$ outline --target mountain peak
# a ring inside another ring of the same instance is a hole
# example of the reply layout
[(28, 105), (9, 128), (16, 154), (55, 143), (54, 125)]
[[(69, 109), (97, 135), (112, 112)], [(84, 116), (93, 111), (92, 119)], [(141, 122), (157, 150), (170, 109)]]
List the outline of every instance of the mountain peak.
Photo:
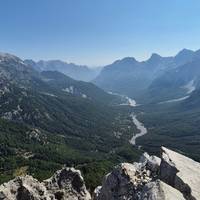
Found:
[(185, 49), (183, 49), (179, 52), (178, 53), (175, 57), (179, 56), (183, 56), (190, 55), (194, 53), (194, 51), (184, 48)]
[(186, 63), (187, 62), (192, 60), (195, 53), (194, 51), (187, 49), (183, 48), (185, 49), (183, 49), (175, 56), (175, 60), (178, 65), (181, 65)]
[(159, 61), (164, 57), (162, 57), (158, 54), (157, 53), (153, 53), (149, 59), (148, 58), (147, 62), (154, 63)]
[(150, 56), (150, 60), (154, 60), (157, 59), (155, 60), (160, 59), (163, 57), (161, 56), (160, 55), (156, 53), (152, 53), (151, 58)]
[(0, 52), (0, 61), (13, 60), (18, 62), (19, 61), (23, 62), (22, 61), (19, 57), (18, 57), (14, 55), (8, 53), (4, 53)]
[(131, 64), (139, 62), (133, 57), (125, 57), (125, 58), (118, 60), (113, 63), (117, 64)]

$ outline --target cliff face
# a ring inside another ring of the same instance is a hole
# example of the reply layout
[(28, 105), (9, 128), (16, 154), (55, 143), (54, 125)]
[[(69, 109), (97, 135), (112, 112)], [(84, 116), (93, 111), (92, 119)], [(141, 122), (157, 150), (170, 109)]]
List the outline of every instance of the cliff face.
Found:
[(94, 199), (97, 200), (185, 200), (200, 200), (200, 164), (180, 154), (163, 147), (161, 149), (161, 159), (155, 156), (149, 156), (146, 152), (142, 156), (139, 163), (127, 164), (129, 163), (123, 163), (118, 166), (110, 173), (105, 176), (103, 181), (102, 186), (97, 187), (94, 193)]
[(30, 176), (18, 177), (0, 186), (0, 200), (92, 200), (90, 199), (97, 200), (200, 200), (200, 164), (189, 158), (163, 147), (161, 149), (161, 158), (154, 156), (150, 156), (146, 153), (144, 153), (139, 162), (131, 164), (129, 163), (123, 163), (119, 165), (110, 173), (105, 176), (103, 180), (102, 185), (96, 188), (92, 199), (85, 186), (84, 181), (79, 171), (72, 168), (64, 168), (58, 171), (50, 178), (41, 182)]

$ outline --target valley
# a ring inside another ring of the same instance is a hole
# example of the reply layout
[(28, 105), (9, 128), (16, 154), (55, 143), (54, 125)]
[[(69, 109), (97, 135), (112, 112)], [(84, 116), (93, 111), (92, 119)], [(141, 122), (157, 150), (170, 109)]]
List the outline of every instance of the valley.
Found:
[(200, 1), (171, 1), (96, 0), (79, 1), (69, 0), (37, 0), (29, 1), (1, 0), (0, 13), (1, 28), (0, 35), (0, 170), (0, 200), (200, 200), (200, 42)]
[[(129, 106), (118, 106), (128, 100), (122, 101), (121, 97), (109, 94), (91, 83), (82, 81), (75, 80), (59, 72), (53, 71), (47, 71), (39, 72), (19, 58), (13, 55), (3, 53), (0, 57), (0, 75), (1, 79), (0, 90), (0, 156), (0, 182), (3, 183), (19, 175), (29, 174), (40, 180), (50, 177), (55, 170), (60, 169), (63, 165), (74, 166), (82, 171), (88, 188), (92, 190), (100, 183), (102, 177), (116, 164), (124, 161), (137, 160), (141, 154), (139, 150), (131, 145), (129, 141), (135, 128), (132, 122), (130, 115), (132, 111)], [(133, 105), (133, 101), (128, 102)]]
[[(180, 152), (198, 161), (200, 160), (200, 148), (199, 119), (200, 79), (198, 75), (198, 59), (194, 55), (194, 60), (189, 64), (178, 61), (184, 65), (176, 66), (177, 58), (183, 51), (174, 58), (164, 58), (154, 54), (146, 63), (140, 63), (131, 58), (126, 58), (121, 61), (115, 61), (114, 71), (119, 77), (122, 71), (123, 76), (112, 81), (113, 87), (105, 87), (96, 82), (99, 76), (108, 75), (111, 67), (107, 71), (105, 66), (94, 81), (88, 82), (74, 79), (62, 73), (61, 70), (53, 71), (49, 61), (48, 66), (51, 71), (36, 70), (34, 62), (24, 61), (14, 55), (6, 54), (0, 54), (0, 96), (0, 152), (1, 156), (0, 163), (0, 182), (5, 182), (21, 174), (29, 174), (40, 180), (50, 177), (54, 171), (65, 165), (80, 169), (86, 182), (86, 186), (92, 191), (99, 184), (102, 177), (117, 164), (123, 162), (136, 162), (145, 150), (151, 154), (159, 155), (160, 146), (163, 145)], [(181, 76), (170, 77), (177, 71), (181, 70)], [(197, 72), (188, 74), (189, 68), (193, 67)], [(128, 78), (125, 70), (128, 65)], [(119, 87), (115, 88), (115, 80)], [(155, 70), (149, 70), (153, 65)], [(184, 54), (188, 52), (184, 50)]]
[[(136, 117), (137, 117), (134, 113), (134, 109), (130, 115), (131, 118), (133, 123), (136, 127), (136, 131), (135, 129), (132, 134), (132, 138), (129, 140), (130, 144), (134, 145), (135, 147), (136, 143), (136, 139), (143, 136), (148, 132), (146, 128)], [(118, 96), (122, 98), (125, 102), (120, 104), (120, 106), (127, 106), (127, 105), (131, 107), (134, 107), (139, 106), (134, 99), (129, 98), (128, 96), (116, 93), (108, 92), (111, 94), (117, 95)]]

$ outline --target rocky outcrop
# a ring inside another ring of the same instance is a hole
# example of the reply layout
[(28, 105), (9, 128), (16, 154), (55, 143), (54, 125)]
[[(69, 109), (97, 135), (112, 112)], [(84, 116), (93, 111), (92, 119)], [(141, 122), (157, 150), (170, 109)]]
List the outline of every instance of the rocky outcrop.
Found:
[(90, 200), (91, 198), (90, 194), (86, 189), (83, 179), (79, 171), (72, 168), (64, 168), (61, 170), (56, 172), (50, 179), (40, 182), (32, 177), (27, 175), (23, 177), (18, 177), (0, 186), (0, 200)]
[[(93, 200), (200, 200), (200, 164), (189, 158), (166, 148), (162, 146), (161, 151), (161, 158), (154, 156), (150, 156), (146, 153), (142, 154), (140, 161), (132, 164), (128, 163), (123, 163), (115, 167), (113, 171), (105, 176), (102, 183), (102, 186), (98, 186), (95, 190), (93, 196)], [(28, 175), (22, 177), (18, 177), (0, 186), (0, 200), (91, 200), (91, 196), (87, 190), (82, 177), (80, 171), (76, 170), (73, 168), (64, 168), (58, 171), (50, 178), (41, 182)]]
[(82, 200), (90, 200), (91, 198), (90, 194), (89, 193), (86, 189), (83, 178), (81, 175), (80, 171), (73, 168), (65, 168), (61, 170), (56, 172), (50, 179), (44, 181), (45, 186), (49, 192), (50, 193), (54, 195), (55, 195), (56, 199), (61, 200), (61, 199), (72, 200), (77, 200), (75, 199)]
[(27, 175), (27, 176), (22, 177), (18, 177), (0, 186), (0, 200), (44, 200), (49, 200), (53, 199), (53, 195), (52, 197), (47, 190), (44, 185), (37, 180), (32, 177)]
[(139, 162), (131, 164), (127, 163), (123, 163), (118, 166), (110, 173), (105, 176), (103, 180), (102, 186), (99, 186), (94, 192), (94, 199), (97, 200), (185, 200), (200, 200), (200, 189), (199, 191), (200, 183), (200, 164), (180, 154), (170, 150), (163, 147), (161, 149), (161, 159), (155, 156), (150, 156), (146, 153), (144, 153)]
[(145, 185), (143, 189), (140, 198), (139, 196), (139, 200), (184, 200), (184, 198), (181, 192), (178, 191), (172, 187), (165, 183), (159, 180), (155, 180), (157, 181), (150, 182)]
[(183, 193), (185, 199), (192, 200), (199, 200), (200, 198), (200, 163), (196, 162), (193, 160), (187, 157), (176, 152), (170, 150), (166, 148), (162, 147), (161, 149), (162, 153), (162, 160), (160, 170), (160, 178), (164, 181)]

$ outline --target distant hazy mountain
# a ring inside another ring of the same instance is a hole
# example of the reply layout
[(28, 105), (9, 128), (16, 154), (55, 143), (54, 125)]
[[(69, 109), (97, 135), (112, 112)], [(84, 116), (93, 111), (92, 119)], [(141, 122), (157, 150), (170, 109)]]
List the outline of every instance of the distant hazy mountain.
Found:
[(127, 95), (133, 96), (134, 91), (139, 91), (147, 85), (149, 80), (143, 80), (143, 77), (146, 76), (146, 72), (141, 68), (141, 63), (140, 63), (133, 58), (128, 57), (121, 60), (117, 60), (112, 64), (104, 67), (100, 74), (94, 81), (94, 83), (106, 90), (109, 91), (116, 92), (124, 94), (129, 94)]
[[(143, 100), (143, 98), (149, 98), (149, 96), (145, 95), (149, 89), (153, 91), (155, 86), (161, 89), (163, 84), (165, 84), (165, 77), (170, 77), (168, 81), (169, 81), (172, 86), (176, 76), (176, 69), (179, 68), (178, 70), (185, 64), (190, 63), (193, 61), (198, 60), (200, 54), (200, 50), (195, 52), (187, 49), (183, 49), (183, 50), (179, 52), (176, 56), (172, 57), (162, 57), (157, 54), (153, 54), (147, 61), (139, 62), (132, 58), (126, 58), (117, 61), (111, 64), (112, 65), (105, 66), (101, 72), (93, 82), (100, 87), (106, 90), (121, 93), (130, 96), (139, 100)], [(193, 80), (187, 80), (182, 86), (190, 83), (188, 82)], [(156, 89), (154, 94), (152, 91), (152, 95), (156, 95), (159, 96)], [(186, 72), (183, 71), (180, 77), (184, 75), (187, 76)], [(166, 93), (167, 96), (167, 91), (161, 90), (160, 92)]]
[(135, 98), (143, 93), (143, 92), (150, 84), (154, 78), (158, 76), (162, 73), (169, 68), (173, 68), (176, 66), (174, 62), (172, 57), (162, 57), (156, 54), (152, 54), (149, 60), (143, 62), (139, 62), (132, 58), (125, 58), (121, 60), (116, 61), (110, 65), (104, 67), (101, 72), (94, 81), (94, 83), (108, 91), (112, 91), (128, 95)]
[[(200, 60), (199, 51), (196, 52), (195, 51), (191, 57), (191, 54), (188, 58), (189, 61), (185, 64), (179, 66), (174, 69), (171, 69), (167, 71), (160, 76), (159, 76), (154, 80), (153, 81), (149, 87), (147, 93), (149, 94), (149, 98), (152, 98), (154, 102), (155, 101), (167, 101), (172, 99), (179, 98), (190, 95), (194, 90), (199, 88), (200, 86)], [(178, 54), (179, 59), (180, 58), (180, 54)], [(176, 56), (175, 59), (177, 58)]]
[(193, 60), (195, 56), (195, 52), (191, 50), (187, 49), (184, 49), (180, 51), (174, 58), (175, 61), (178, 66), (182, 65)]
[(57, 71), (63, 73), (68, 76), (69, 76), (74, 79), (78, 80), (89, 81), (93, 79), (98, 75), (101, 70), (101, 68), (100, 67), (96, 68), (90, 68), (86, 66), (81, 65), (77, 65), (73, 63), (69, 63), (58, 60), (52, 60), (46, 61), (40, 60), (42, 61), (35, 62), (32, 60), (25, 60), (24, 62), (34, 67), (36, 70), (41, 71)]

